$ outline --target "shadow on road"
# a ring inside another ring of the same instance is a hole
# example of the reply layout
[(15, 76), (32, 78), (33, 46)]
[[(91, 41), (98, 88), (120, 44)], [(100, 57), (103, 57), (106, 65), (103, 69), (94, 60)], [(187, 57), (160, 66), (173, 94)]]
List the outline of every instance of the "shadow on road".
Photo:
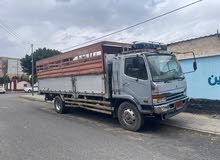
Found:
[[(80, 108), (76, 108), (70, 107), (69, 106), (67, 114), (71, 116), (73, 116), (83, 118), (89, 121), (92, 121), (102, 123), (106, 125), (108, 125), (115, 128), (121, 127), (117, 119), (118, 118), (114, 118), (110, 115), (103, 114), (101, 113), (95, 112)], [(145, 118), (145, 122), (144, 126), (140, 132), (142, 133), (147, 132), (161, 132), (161, 128), (162, 130), (164, 127), (164, 125), (160, 124), (161, 123), (157, 120), (152, 119), (154, 118)]]

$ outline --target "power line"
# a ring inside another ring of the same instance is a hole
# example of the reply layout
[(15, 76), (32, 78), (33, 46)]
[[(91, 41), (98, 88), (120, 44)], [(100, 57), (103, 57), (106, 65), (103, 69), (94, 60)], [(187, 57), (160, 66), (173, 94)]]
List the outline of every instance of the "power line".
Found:
[(22, 39), (18, 34), (9, 27), (0, 19), (0, 27), (9, 34), (19, 40), (23, 43), (30, 45), (31, 43)]
[(31, 50), (31, 46), (29, 46), (27, 50), (25, 50), (27, 51), (23, 53), (26, 53), (28, 55), (29, 54)]
[(80, 46), (87, 44), (91, 42), (92, 42), (105, 38), (110, 36), (124, 31), (135, 27), (143, 24), (156, 19), (160, 18), (172, 13), (183, 9), (193, 5), (202, 1), (203, 0), (198, 0), (196, 1), (195, 1), (186, 5), (180, 7), (170, 11), (164, 13), (154, 17), (148, 19), (143, 21), (130, 26), (124, 28), (110, 33), (99, 37), (85, 42), (79, 44), (66, 48), (65, 48), (59, 51), (63, 51), (67, 50)]

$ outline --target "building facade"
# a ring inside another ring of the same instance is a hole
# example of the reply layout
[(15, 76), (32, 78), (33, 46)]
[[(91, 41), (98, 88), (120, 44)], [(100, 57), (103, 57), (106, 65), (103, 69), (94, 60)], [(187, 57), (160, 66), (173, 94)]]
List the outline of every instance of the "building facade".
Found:
[(24, 74), (22, 70), (20, 59), (16, 58), (2, 57), (0, 57), (0, 77), (4, 77), (2, 76), (7, 75), (11, 78), (14, 77), (19, 77), (23, 75)]
[[(187, 90), (189, 97), (195, 98), (216, 99), (220, 100), (220, 44), (220, 37), (218, 33), (212, 35), (201, 37), (196, 38), (178, 42), (174, 43), (168, 45), (168, 50), (171, 51), (176, 52), (174, 51), (180, 52), (193, 51), (195, 54), (197, 58), (197, 64), (198, 68), (196, 72), (191, 73), (185, 75), (187, 80), (188, 90)], [(192, 63), (193, 62), (192, 55), (188, 54), (184, 54), (186, 55), (179, 55), (177, 56), (180, 61), (181, 64), (184, 72), (192, 71), (193, 70)]]
[(8, 58), (8, 63), (7, 67), (8, 65), (7, 70), (7, 74), (10, 78), (15, 77), (13, 76), (19, 77), (23, 74), (24, 74), (22, 70), (21, 63), (20, 59), (14, 58)]
[(0, 57), (0, 77), (2, 77), (6, 74), (7, 70), (7, 58), (5, 57)]

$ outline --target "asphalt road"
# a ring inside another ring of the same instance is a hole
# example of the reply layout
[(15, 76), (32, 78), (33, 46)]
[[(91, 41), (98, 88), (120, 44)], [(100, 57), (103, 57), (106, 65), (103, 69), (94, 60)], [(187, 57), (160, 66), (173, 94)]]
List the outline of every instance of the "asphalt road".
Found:
[(164, 126), (152, 121), (146, 123), (143, 131), (139, 133), (130, 132), (122, 129), (117, 121), (108, 116), (87, 111), (80, 109), (71, 109), (69, 114), (60, 115), (55, 113), (51, 104), (47, 103), (37, 102), (19, 99), (17, 94), (0, 95), (0, 160), (72, 160), (70, 159), (79, 160), (128, 160), (153, 160), (186, 160), (191, 159), (195, 160), (199, 159), (204, 160), (220, 160), (220, 138), (210, 135), (202, 134), (195, 132)]

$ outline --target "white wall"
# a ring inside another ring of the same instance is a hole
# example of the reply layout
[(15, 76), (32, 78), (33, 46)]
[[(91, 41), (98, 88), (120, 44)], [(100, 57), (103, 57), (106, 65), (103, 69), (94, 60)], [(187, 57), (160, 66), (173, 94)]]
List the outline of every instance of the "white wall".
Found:
[[(18, 90), (26, 88), (27, 87), (30, 87), (31, 86), (29, 82), (23, 81), (17, 83), (17, 88)], [(26, 87), (24, 86), (26, 85)]]
[[(198, 68), (195, 72), (188, 74), (184, 75), (186, 76), (187, 84), (187, 92), (189, 97), (196, 98), (200, 98), (211, 99), (215, 100), (216, 99), (220, 100), (220, 73), (219, 69), (220, 59), (220, 55), (218, 56), (213, 56), (197, 58), (197, 64)], [(180, 62), (184, 72), (191, 71), (193, 67), (192, 66), (193, 60), (191, 59), (180, 60)]]

